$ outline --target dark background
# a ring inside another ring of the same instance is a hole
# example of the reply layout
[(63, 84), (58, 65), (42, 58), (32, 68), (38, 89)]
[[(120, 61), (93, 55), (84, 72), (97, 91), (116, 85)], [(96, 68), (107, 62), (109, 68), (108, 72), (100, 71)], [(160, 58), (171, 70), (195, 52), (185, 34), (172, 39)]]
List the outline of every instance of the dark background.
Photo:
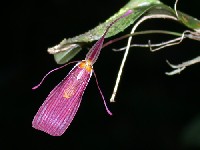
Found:
[[(75, 36), (84, 32), (94, 27), (105, 20), (120, 9), (120, 8), (129, 1), (111, 0), (104, 1), (78, 0), (74, 1), (64, 0), (60, 0), (38, 1), (30, 0), (28, 1), (17, 1), (2, 5), (4, 8), (5, 21), (1, 22), (5, 27), (2, 32), (7, 34), (3, 37), (5, 41), (2, 45), (1, 54), (1, 87), (1, 103), (0, 107), (1, 111), (1, 149), (110, 149), (161, 150), (193, 150), (200, 149), (200, 112), (199, 85), (200, 65), (198, 64), (189, 67), (180, 74), (172, 76), (167, 76), (163, 73), (172, 69), (165, 62), (166, 59), (175, 64), (194, 58), (200, 54), (200, 50), (199, 42), (185, 39), (182, 44), (166, 48), (158, 52), (152, 53), (148, 49), (140, 48), (131, 48), (116, 98), (116, 103), (108, 103), (109, 107), (114, 115), (111, 117), (107, 115), (93, 76), (84, 94), (82, 103), (76, 116), (69, 128), (61, 137), (52, 137), (40, 131), (33, 129), (31, 123), (34, 116), (48, 94), (67, 74), (74, 65), (71, 65), (50, 75), (38, 90), (32, 92), (31, 88), (38, 83), (45, 74), (58, 66), (54, 61), (53, 56), (47, 53), (47, 48), (58, 44), (62, 39)], [(101, 87), (105, 97), (109, 101), (122, 57), (124, 52), (113, 52), (111, 48), (119, 48), (125, 46), (128, 40), (124, 40), (104, 48), (98, 60), (94, 66)], [(182, 32), (186, 28), (179, 24), (168, 20), (154, 20), (143, 23), (137, 30), (158, 29), (165, 29)], [(180, 1), (177, 8), (199, 19), (199, 1)], [(152, 35), (150, 36), (139, 36), (134, 38), (134, 43), (146, 43), (150, 38), (154, 44), (172, 38), (171, 36)], [(72, 60), (82, 60), (87, 52), (86, 48)], [(172, 6), (174, 2), (165, 0), (165, 3)], [(122, 35), (130, 32), (131, 28), (128, 28)]]

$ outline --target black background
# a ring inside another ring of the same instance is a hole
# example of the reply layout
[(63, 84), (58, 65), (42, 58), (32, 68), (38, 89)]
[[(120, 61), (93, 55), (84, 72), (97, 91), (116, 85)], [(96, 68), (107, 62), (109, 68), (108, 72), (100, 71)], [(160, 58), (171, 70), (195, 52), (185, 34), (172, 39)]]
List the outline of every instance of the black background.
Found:
[[(190, 125), (195, 122), (195, 117), (198, 123), (200, 113), (199, 92), (200, 68), (199, 63), (188, 68), (180, 74), (173, 76), (167, 76), (163, 73), (172, 69), (165, 62), (166, 58), (171, 62), (176, 64), (194, 58), (200, 54), (198, 41), (186, 40), (179, 45), (169, 47), (154, 53), (150, 52), (149, 49), (139, 48), (131, 48), (116, 98), (116, 103), (108, 103), (109, 107), (114, 115), (111, 117), (107, 115), (93, 76), (84, 94), (82, 102), (78, 112), (75, 118), (67, 131), (60, 137), (52, 137), (40, 131), (33, 129), (31, 123), (34, 116), (48, 94), (67, 74), (74, 65), (71, 65), (50, 75), (38, 90), (32, 91), (31, 88), (40, 81), (44, 74), (58, 66), (54, 61), (53, 56), (47, 53), (47, 48), (56, 45), (64, 38), (72, 37), (82, 33), (94, 27), (109, 17), (120, 9), (120, 8), (129, 1), (111, 0), (104, 1), (78, 0), (74, 1), (64, 0), (60, 0), (38, 1), (31, 0), (27, 1), (17, 1), (2, 5), (4, 8), (5, 21), (1, 22), (5, 27), (2, 32), (6, 35), (1, 37), (6, 41), (2, 43), (1, 56), (1, 106), (1, 143), (2, 149), (28, 149), (32, 148), (37, 149), (120, 149), (153, 150), (157, 149), (162, 150), (191, 150), (199, 149), (200, 143), (192, 144), (193, 138), (188, 137), (185, 133)], [(124, 52), (113, 52), (111, 48), (119, 48), (125, 46), (128, 40), (124, 40), (109, 46), (103, 49), (99, 58), (94, 67), (100, 85), (104, 94), (105, 98), (109, 101), (122, 57)], [(174, 31), (184, 31), (186, 28), (179, 24), (168, 20), (154, 20), (143, 23), (137, 30), (158, 29), (166, 29)], [(197, 18), (200, 18), (198, 11), (199, 1), (180, 1), (177, 8)], [(154, 44), (172, 38), (171, 36), (152, 35), (150, 36), (138, 36), (133, 39), (135, 43), (146, 43), (150, 38)], [(87, 52), (86, 48), (72, 60), (82, 60)], [(165, 3), (172, 6), (174, 2), (165, 0)], [(122, 35), (130, 32), (131, 28), (128, 28)]]

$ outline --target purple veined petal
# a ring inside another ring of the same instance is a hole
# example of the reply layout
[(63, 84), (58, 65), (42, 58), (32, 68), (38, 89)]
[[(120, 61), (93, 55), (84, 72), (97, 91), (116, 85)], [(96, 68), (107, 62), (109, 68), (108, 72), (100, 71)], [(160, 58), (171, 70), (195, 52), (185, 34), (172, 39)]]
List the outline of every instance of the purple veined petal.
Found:
[(39, 109), (32, 122), (32, 126), (37, 129), (45, 132), (53, 136), (59, 136), (63, 134), (68, 127), (72, 121), (79, 107), (81, 102), (82, 96), (89, 81), (92, 74), (92, 69), (91, 67), (91, 71), (86, 68), (82, 68), (81, 64), (83, 64), (83, 62), (79, 62), (70, 72), (50, 93), (42, 105)]

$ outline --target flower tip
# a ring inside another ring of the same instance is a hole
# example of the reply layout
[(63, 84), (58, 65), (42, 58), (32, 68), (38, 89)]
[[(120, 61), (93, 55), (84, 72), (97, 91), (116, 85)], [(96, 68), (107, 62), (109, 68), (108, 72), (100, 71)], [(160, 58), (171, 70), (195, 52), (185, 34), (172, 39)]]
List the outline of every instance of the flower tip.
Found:
[(111, 116), (113, 115), (111, 111), (107, 109), (107, 113)]
[(38, 88), (38, 86), (35, 86), (31, 89), (34, 90)]
[(126, 16), (132, 13), (134, 11), (130, 9), (124, 14)]
[(132, 13), (134, 11), (130, 9), (126, 12)]

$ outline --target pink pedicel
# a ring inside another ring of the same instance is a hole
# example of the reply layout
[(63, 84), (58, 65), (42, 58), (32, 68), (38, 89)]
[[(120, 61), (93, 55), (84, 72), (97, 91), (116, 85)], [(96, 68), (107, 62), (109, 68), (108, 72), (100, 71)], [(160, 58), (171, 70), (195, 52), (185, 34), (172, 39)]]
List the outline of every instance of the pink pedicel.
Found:
[[(80, 105), (82, 98), (82, 96), (91, 77), (93, 72), (93, 65), (97, 59), (100, 53), (105, 36), (111, 26), (120, 19), (132, 13), (132, 10), (128, 10), (125, 14), (120, 17), (112, 22), (108, 27), (105, 32), (102, 36), (94, 45), (90, 50), (86, 56), (85, 60), (79, 61), (64, 79), (52, 90), (42, 105), (39, 109), (32, 122), (32, 127), (47, 133), (53, 136), (61, 136), (66, 130), (69, 126), (73, 119)], [(107, 106), (105, 100), (98, 84), (97, 79), (96, 81), (99, 89), (106, 109), (109, 115), (112, 115)], [(48, 74), (54, 71), (62, 68), (67, 65), (64, 65), (49, 72), (42, 80), (37, 86), (33, 87), (34, 90), (39, 87)]]

